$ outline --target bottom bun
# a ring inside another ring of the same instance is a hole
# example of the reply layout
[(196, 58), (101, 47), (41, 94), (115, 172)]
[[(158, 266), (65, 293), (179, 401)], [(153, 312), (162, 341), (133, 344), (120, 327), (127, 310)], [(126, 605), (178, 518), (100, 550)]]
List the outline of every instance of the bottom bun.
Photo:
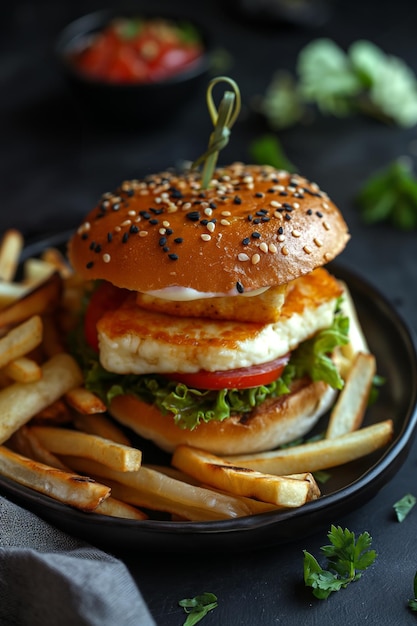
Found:
[(333, 404), (336, 392), (324, 382), (297, 381), (293, 386), (290, 393), (280, 397), (269, 399), (249, 413), (231, 417), (223, 421), (213, 421), (201, 424), (193, 430), (183, 429), (175, 425), (173, 418), (162, 414), (155, 406), (147, 404), (132, 395), (121, 395), (114, 398), (110, 407), (110, 412), (118, 421), (146, 439), (152, 440), (158, 447), (172, 453), (178, 444), (186, 444), (203, 449), (214, 454), (221, 455), (245, 454), (270, 450), (299, 438), (311, 430), (318, 420)]

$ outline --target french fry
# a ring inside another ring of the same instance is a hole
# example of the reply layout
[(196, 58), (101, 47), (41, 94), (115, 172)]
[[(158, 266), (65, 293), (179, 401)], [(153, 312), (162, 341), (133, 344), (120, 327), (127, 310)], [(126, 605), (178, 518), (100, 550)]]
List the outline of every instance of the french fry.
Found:
[(4, 336), (0, 340), (0, 367), (3, 367), (14, 360), (25, 355), (35, 348), (40, 344), (42, 339), (43, 327), (41, 319), (37, 314), (22, 323), (11, 330)]
[(0, 282), (0, 309), (8, 306), (20, 298), (22, 298), (29, 290), (28, 286), (20, 283), (10, 282)]
[(52, 358), (42, 365), (42, 378), (38, 381), (31, 383), (21, 383), (17, 382), (0, 390), (0, 444), (4, 443), (16, 430), (26, 423), (40, 411), (58, 399), (67, 391), (73, 387), (78, 386), (82, 383), (82, 374), (76, 361), (68, 354), (63, 353)]
[(141, 451), (135, 448), (116, 443), (110, 440), (94, 435), (68, 429), (45, 426), (33, 426), (29, 428), (42, 445), (46, 447), (49, 451), (55, 454), (60, 455), (78, 456), (94, 460), (115, 470), (122, 472), (132, 472), (137, 470), (141, 467), (142, 455)]
[(10, 229), (4, 233), (0, 246), (0, 280), (7, 282), (13, 280), (16, 272), (20, 256), (24, 243), (22, 235), (17, 229)]
[(52, 274), (58, 270), (52, 265), (39, 258), (31, 257), (23, 263), (23, 282), (27, 285), (33, 287), (49, 279)]
[(43, 326), (42, 348), (45, 355), (49, 358), (59, 353), (66, 351), (63, 334), (58, 327), (57, 320), (57, 316), (52, 314), (42, 314)]
[(27, 293), (21, 298), (0, 311), (0, 328), (10, 325), (15, 325), (34, 315), (39, 315), (49, 311), (56, 307), (59, 303), (62, 285), (62, 280), (57, 272), (50, 276), (47, 280), (34, 288)]
[(65, 398), (69, 405), (78, 412), (82, 414), (91, 414), (104, 413), (107, 409), (107, 408), (103, 401), (97, 396), (82, 386), (70, 390), (65, 394)]
[(110, 495), (110, 488), (94, 481), (88, 477), (66, 472), (32, 460), (10, 450), (0, 445), (0, 474), (34, 490), (49, 496), (61, 502), (85, 511), (92, 511), (105, 499)]
[(140, 520), (148, 519), (149, 516), (135, 507), (115, 498), (111, 496), (104, 500), (95, 508), (93, 512), (99, 514), (114, 517), (129, 519)]
[(236, 495), (250, 497), (282, 507), (289, 508), (299, 507), (309, 501), (317, 498), (321, 494), (312, 474), (306, 480), (302, 480), (266, 474), (255, 470), (244, 468), (204, 451), (184, 445), (179, 445), (176, 449), (172, 458), (173, 466), (193, 476), (202, 482), (214, 487)]
[(50, 247), (43, 251), (41, 255), (41, 259), (52, 267), (57, 271), (58, 271), (63, 279), (67, 279), (72, 276), (73, 272), (71, 267), (64, 256), (61, 251), (54, 247)]
[(41, 367), (33, 360), (26, 357), (20, 357), (9, 363), (3, 368), (3, 372), (14, 381), (26, 383), (40, 380), (42, 373)]
[(70, 471), (69, 467), (65, 465), (62, 461), (43, 446), (32, 432), (27, 426), (22, 426), (19, 430), (14, 433), (7, 443), (7, 447), (20, 454), (31, 459), (45, 464), (57, 469), (60, 469), (64, 471)]
[(358, 429), (362, 424), (363, 419), (366, 409), (369, 395), (376, 369), (376, 363), (375, 358), (372, 354), (359, 352), (355, 357), (352, 366), (345, 383), (344, 387), (340, 393), (332, 410), (325, 436), (329, 439), (333, 439), (339, 436)]
[(393, 425), (392, 420), (386, 420), (378, 423), (341, 436), (335, 439), (325, 439), (278, 450), (248, 455), (242, 455), (227, 457), (229, 461), (238, 464), (243, 467), (273, 474), (282, 475), (302, 472), (306, 471), (313, 472), (339, 466), (367, 455), (388, 444), (393, 437)]
[(188, 484), (170, 477), (160, 472), (142, 467), (137, 472), (117, 472), (98, 463), (83, 458), (63, 456), (63, 460), (77, 471), (98, 478), (111, 487), (113, 495), (117, 498), (133, 505), (152, 510), (162, 511), (196, 521), (206, 521), (240, 517), (262, 512), (254, 500), (252, 509), (247, 502), (233, 496), (219, 493), (210, 489)]
[(41, 425), (45, 425), (46, 422), (48, 425), (55, 424), (53, 425), (60, 424), (59, 425), (72, 423), (73, 417), (71, 410), (61, 397), (36, 413), (32, 419), (32, 424)]
[(128, 446), (132, 445), (131, 444), (130, 440), (118, 426), (106, 416), (101, 414), (86, 415), (84, 414), (76, 414), (73, 418), (73, 423), (77, 429), (88, 433), (97, 435), (118, 443)]

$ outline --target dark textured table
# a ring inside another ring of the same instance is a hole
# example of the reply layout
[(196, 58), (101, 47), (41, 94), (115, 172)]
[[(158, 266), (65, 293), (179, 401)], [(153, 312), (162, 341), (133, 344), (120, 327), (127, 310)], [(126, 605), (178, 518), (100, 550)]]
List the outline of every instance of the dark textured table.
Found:
[[(206, 146), (210, 125), (203, 97), (188, 103), (180, 114), (160, 127), (114, 131), (91, 127), (71, 100), (53, 55), (53, 44), (58, 31), (72, 19), (100, 6), (99, 2), (16, 0), (1, 17), (0, 96), (0, 228), (19, 227), (28, 241), (74, 227), (103, 191), (115, 188), (122, 180), (153, 172), (199, 155)], [(308, 528), (308, 535), (288, 544), (261, 550), (248, 550), (232, 554), (195, 553), (191, 544), (188, 552), (177, 555), (132, 553), (124, 557), (159, 626), (181, 625), (184, 613), (177, 605), (178, 599), (209, 591), (218, 595), (219, 607), (205, 619), (204, 624), (238, 625), (277, 624), (366, 624), (390, 625), (415, 623), (416, 616), (407, 609), (407, 601), (412, 595), (414, 574), (417, 569), (416, 531), (417, 514), (416, 510), (401, 524), (396, 521), (391, 505), (407, 492), (416, 493), (417, 448), (415, 444), (399, 473), (365, 506), (333, 521), (358, 533), (368, 530), (379, 558), (359, 582), (321, 602), (315, 600), (302, 583), (302, 549), (306, 549), (318, 556), (320, 546), (327, 542), (325, 531)], [(340, 259), (345, 266), (358, 272), (383, 292), (414, 331), (417, 327), (417, 277), (416, 232), (400, 232), (387, 225), (365, 227), (352, 199), (369, 174), (401, 155), (412, 155), (417, 131), (388, 126), (359, 117), (346, 119), (319, 118), (308, 127), (296, 127), (279, 134), (286, 153), (304, 175), (320, 184), (342, 209), (353, 237)], [(248, 104), (255, 94), (263, 93), (275, 69), (293, 69), (299, 50), (314, 37), (331, 37), (344, 47), (360, 38), (372, 40), (387, 52), (402, 57), (417, 71), (416, 4), (411, 1), (373, 3), (369, 0), (353, 3), (342, 0), (331, 3), (329, 17), (323, 24), (313, 28), (242, 19), (231, 10), (232, 3), (201, 0), (197, 3), (177, 0), (176, 5), (200, 16), (211, 30), (215, 44), (229, 53), (231, 63), (226, 72), (239, 83), (246, 108), (221, 158), (223, 162), (248, 159), (248, 144), (264, 130), (260, 121), (248, 113)]]

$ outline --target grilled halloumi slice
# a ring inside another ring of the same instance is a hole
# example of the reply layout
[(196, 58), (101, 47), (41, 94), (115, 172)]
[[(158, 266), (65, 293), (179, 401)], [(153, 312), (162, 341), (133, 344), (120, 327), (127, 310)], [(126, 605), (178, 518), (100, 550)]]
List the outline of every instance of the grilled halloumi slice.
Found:
[(141, 309), (136, 302), (136, 294), (132, 293), (117, 310), (107, 312), (99, 321), (97, 326), (100, 346), (100, 360), (106, 369), (115, 373), (128, 374), (165, 373), (228, 370), (270, 361), (294, 349), (301, 342), (332, 323), (336, 301), (342, 291), (341, 285), (326, 270), (319, 268), (313, 272), (292, 282), (289, 287), (279, 320), (271, 324), (178, 317)]

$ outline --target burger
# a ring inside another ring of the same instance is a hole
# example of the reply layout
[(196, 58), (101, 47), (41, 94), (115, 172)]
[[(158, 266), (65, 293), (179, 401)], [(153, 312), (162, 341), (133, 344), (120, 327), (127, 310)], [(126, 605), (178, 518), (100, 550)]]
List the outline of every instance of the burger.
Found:
[(349, 319), (341, 305), (344, 296), (342, 284), (323, 267), (342, 252), (349, 238), (347, 226), (338, 208), (319, 187), (302, 176), (264, 166), (235, 163), (215, 170), (208, 187), (203, 189), (199, 172), (191, 170), (181, 174), (167, 171), (139, 180), (124, 181), (114, 192), (105, 193), (69, 241), (69, 258), (74, 269), (90, 285), (83, 313), (82, 333), (74, 344), (85, 369), (86, 385), (104, 399), (113, 418), (170, 453), (183, 442), (217, 454), (240, 454), (272, 449), (306, 434), (332, 404), (344, 381), (335, 356), (350, 343)]

